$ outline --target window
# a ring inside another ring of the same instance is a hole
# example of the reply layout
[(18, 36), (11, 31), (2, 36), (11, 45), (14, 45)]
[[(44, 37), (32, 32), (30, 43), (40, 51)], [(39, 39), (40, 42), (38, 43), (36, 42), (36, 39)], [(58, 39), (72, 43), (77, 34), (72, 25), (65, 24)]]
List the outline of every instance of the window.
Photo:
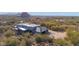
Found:
[(41, 32), (41, 31), (40, 27), (37, 27), (36, 30), (36, 32)]

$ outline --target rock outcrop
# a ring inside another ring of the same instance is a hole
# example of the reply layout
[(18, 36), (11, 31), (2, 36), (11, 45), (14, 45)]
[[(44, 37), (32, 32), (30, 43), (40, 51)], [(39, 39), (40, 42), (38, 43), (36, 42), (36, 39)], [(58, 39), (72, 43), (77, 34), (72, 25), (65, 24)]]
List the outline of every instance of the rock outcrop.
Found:
[(22, 12), (21, 15), (22, 18), (29, 18), (31, 16), (26, 12)]

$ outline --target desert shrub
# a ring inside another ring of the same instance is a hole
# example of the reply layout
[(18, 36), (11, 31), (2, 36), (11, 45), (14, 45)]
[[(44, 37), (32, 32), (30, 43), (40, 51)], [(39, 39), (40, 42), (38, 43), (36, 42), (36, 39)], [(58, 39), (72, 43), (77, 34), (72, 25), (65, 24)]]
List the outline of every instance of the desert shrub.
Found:
[[(32, 40), (31, 42), (30, 38), (28, 38), (28, 37), (23, 35), (19, 35), (17, 38), (19, 41), (20, 39), (20, 45), (23, 46), (21, 45), (26, 46), (32, 45), (31, 44)], [(33, 39), (33, 38), (32, 37), (32, 39)]]
[(65, 31), (66, 28), (60, 25), (62, 24), (59, 22), (57, 22), (53, 20), (47, 20), (49, 21), (45, 21), (41, 22), (42, 27), (43, 26), (46, 26), (48, 28), (55, 31)]
[(4, 42), (0, 42), (0, 46), (5, 46), (7, 44)]
[(7, 30), (4, 34), (6, 37), (10, 37), (15, 35), (15, 32), (11, 30)]
[(0, 28), (0, 33), (4, 33), (4, 29), (2, 28)]
[(26, 46), (26, 42), (23, 38), (21, 42), (20, 40), (20, 46)]
[(0, 26), (0, 32), (6, 33), (4, 32), (11, 30), (11, 26), (4, 25), (6, 26)]
[(18, 46), (20, 42), (16, 37), (8, 37), (10, 38), (6, 38), (3, 42), (4, 42), (6, 46)]
[(46, 42), (52, 43), (53, 41), (54, 40), (50, 38), (46, 35), (37, 35), (35, 38), (35, 40), (37, 43)]
[(79, 32), (75, 31), (68, 31), (68, 37), (69, 35), (68, 39), (72, 41), (71, 42), (75, 45), (79, 45)]
[(24, 33), (26, 32), (22, 33), (22, 36), (25, 37), (30, 38), (32, 35), (32, 33), (28, 32)]
[(53, 26), (52, 25), (51, 30), (56, 31), (61, 31), (61, 32), (66, 30), (66, 28), (65, 27), (57, 26)]
[(53, 40), (55, 46), (71, 46), (72, 45), (71, 41), (68, 41), (64, 39), (57, 39)]

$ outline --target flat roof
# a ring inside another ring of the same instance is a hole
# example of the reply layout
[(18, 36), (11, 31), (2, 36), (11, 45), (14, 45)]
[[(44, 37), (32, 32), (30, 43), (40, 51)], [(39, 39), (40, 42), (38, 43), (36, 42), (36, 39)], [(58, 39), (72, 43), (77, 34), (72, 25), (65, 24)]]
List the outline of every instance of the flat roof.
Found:
[(17, 25), (21, 25), (31, 27), (36, 27), (41, 25), (34, 24), (26, 23), (22, 23)]

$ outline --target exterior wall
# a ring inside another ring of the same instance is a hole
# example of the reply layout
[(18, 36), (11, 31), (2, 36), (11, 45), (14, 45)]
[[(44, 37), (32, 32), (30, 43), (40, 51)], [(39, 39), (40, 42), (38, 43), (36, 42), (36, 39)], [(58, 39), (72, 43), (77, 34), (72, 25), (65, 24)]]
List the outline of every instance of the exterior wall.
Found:
[[(23, 28), (26, 29), (26, 33), (28, 30), (28, 32), (37, 33), (48, 32), (48, 29), (40, 26), (33, 27), (29, 27), (27, 26)], [(24, 30), (19, 29), (20, 27), (21, 26), (16, 26), (16, 27), (18, 30), (19, 31), (23, 31), (24, 33)], [(21, 27), (21, 28), (22, 28), (23, 27)]]

